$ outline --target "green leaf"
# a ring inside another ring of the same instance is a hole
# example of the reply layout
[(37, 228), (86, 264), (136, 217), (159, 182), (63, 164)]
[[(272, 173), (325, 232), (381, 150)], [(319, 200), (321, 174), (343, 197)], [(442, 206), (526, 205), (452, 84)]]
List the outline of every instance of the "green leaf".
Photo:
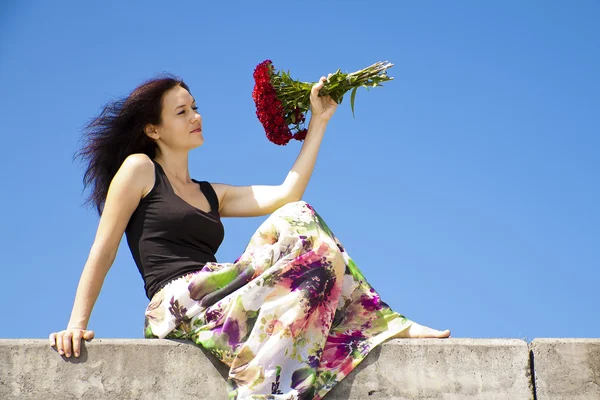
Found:
[(350, 103), (351, 101), (351, 108), (353, 116), (354, 119), (355, 117), (354, 112), (354, 108), (356, 92), (358, 88), (359, 87), (355, 87), (352, 91), (351, 96)]

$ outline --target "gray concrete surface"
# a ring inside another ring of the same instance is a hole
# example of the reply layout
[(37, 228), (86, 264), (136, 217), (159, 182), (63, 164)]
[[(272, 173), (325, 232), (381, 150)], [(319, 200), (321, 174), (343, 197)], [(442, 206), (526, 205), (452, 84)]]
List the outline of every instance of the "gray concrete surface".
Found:
[[(226, 399), (225, 379), (201, 349), (189, 343), (181, 343), (165, 340), (123, 340), (96, 339), (86, 344), (79, 358), (63, 358), (49, 346), (47, 340), (0, 340), (0, 400), (68, 400), (72, 399), (151, 400), (202, 399), (201, 393), (209, 393), (211, 397), (205, 398)], [(221, 368), (226, 377), (228, 371)]]
[(537, 400), (600, 400), (600, 339), (534, 339), (529, 345), (534, 357), (534, 371)]
[[(67, 361), (47, 345), (47, 340), (0, 340), (0, 399), (12, 400), (69, 399), (117, 399), (121, 400), (138, 399), (148, 400), (161, 399), (227, 399), (225, 383), (227, 371), (219, 362), (192, 344), (165, 340), (133, 340), (95, 339), (88, 343), (80, 358)], [(374, 350), (354, 371), (326, 396), (324, 400), (431, 399), (503, 399), (516, 400), (533, 398), (529, 361), (529, 351), (525, 341), (508, 339), (405, 339), (388, 341)]]
[(533, 399), (533, 388), (531, 383), (527, 343), (521, 340), (509, 339), (453, 339), (447, 340), (425, 339), (404, 339), (391, 341), (380, 348), (375, 350), (344, 380), (329, 393), (330, 398), (338, 400), (346, 399), (377, 400), (383, 399), (412, 400), (456, 399), (461, 400), (494, 400), (498, 399), (517, 400)]

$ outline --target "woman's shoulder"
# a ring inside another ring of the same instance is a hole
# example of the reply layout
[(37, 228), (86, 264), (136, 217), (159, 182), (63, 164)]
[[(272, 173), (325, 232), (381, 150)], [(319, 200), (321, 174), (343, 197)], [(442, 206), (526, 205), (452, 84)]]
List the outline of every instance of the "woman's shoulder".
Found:
[(126, 164), (129, 166), (133, 166), (137, 168), (142, 168), (145, 166), (148, 168), (153, 169), (153, 162), (151, 158), (147, 154), (141, 153), (133, 153), (126, 157), (122, 165)]
[(142, 198), (148, 195), (154, 186), (155, 184), (155, 166), (153, 160), (147, 155), (143, 153), (135, 153), (128, 156), (123, 162), (120, 168), (120, 172), (131, 180), (133, 184), (139, 188), (140, 184), (143, 193)]

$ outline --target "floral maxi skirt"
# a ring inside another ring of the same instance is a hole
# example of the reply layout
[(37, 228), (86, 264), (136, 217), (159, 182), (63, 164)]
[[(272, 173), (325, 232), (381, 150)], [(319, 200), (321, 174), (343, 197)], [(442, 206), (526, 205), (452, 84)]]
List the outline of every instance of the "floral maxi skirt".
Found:
[(320, 399), (355, 368), (374, 347), (409, 327), (413, 322), (395, 311), (383, 302), (323, 220), (308, 203), (301, 201), (287, 204), (276, 211), (259, 227), (242, 255), (233, 263), (207, 263), (202, 270), (187, 274), (170, 282), (152, 297), (145, 314), (145, 338), (187, 339), (202, 347), (230, 367), (227, 385), (229, 399)]

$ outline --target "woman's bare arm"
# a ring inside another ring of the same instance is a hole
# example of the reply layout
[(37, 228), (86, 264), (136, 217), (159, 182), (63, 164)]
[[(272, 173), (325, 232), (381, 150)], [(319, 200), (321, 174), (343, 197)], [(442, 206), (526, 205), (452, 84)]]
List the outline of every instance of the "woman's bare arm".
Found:
[(78, 286), (70, 319), (67, 328), (63, 331), (51, 334), (49, 338), (51, 346), (56, 346), (59, 353), (69, 358), (72, 352), (77, 358), (80, 353), (81, 338), (91, 340), (94, 334), (87, 327), (93, 307), (98, 297), (106, 275), (113, 263), (121, 240), (128, 222), (133, 212), (137, 207), (141, 199), (151, 188), (154, 183), (154, 166), (149, 157), (144, 154), (135, 154), (128, 157), (117, 172), (111, 182), (94, 241), (86, 263), (83, 269)]
[(321, 142), (327, 125), (326, 121), (317, 120), (313, 118), (310, 122), (307, 135), (296, 161), (282, 184), (273, 186), (265, 185), (235, 186), (217, 183), (212, 184), (219, 198), (220, 210), (221, 217), (246, 217), (266, 215), (287, 203), (301, 199), (314, 169)]
[(234, 186), (217, 183), (212, 184), (219, 199), (221, 217), (244, 217), (265, 215), (271, 213), (284, 204), (301, 199), (312, 175), (322, 140), (329, 120), (337, 108), (337, 103), (329, 96), (319, 97), (318, 93), (323, 86), (326, 78), (322, 77), (320, 81), (311, 88), (311, 118), (305, 140), (295, 163), (282, 184), (270, 186), (266, 185)]

